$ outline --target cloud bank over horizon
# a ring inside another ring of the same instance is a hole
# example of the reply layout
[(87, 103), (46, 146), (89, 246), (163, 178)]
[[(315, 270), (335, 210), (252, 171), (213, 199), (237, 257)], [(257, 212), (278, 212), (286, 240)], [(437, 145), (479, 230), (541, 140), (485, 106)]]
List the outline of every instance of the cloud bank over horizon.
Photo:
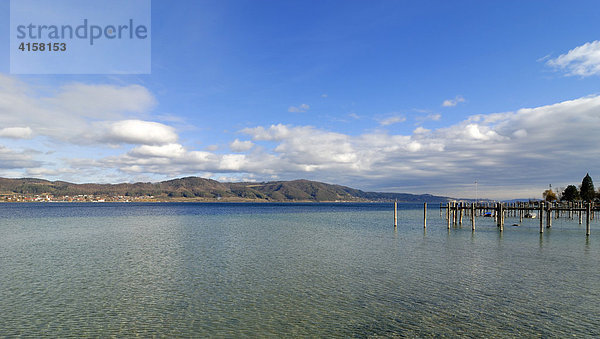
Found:
[[(0, 176), (13, 177), (32, 176), (81, 182), (97, 181), (102, 182), (134, 181), (139, 179), (158, 180), (190, 175), (195, 175), (217, 179), (257, 181), (298, 179), (303, 178), (350, 186), (366, 190), (440, 194), (459, 197), (474, 197), (474, 181), (479, 183), (480, 195), (492, 198), (535, 197), (550, 183), (556, 186), (578, 183), (585, 173), (600, 167), (600, 95), (593, 95), (542, 106), (501, 113), (476, 114), (456, 123), (437, 128), (417, 127), (412, 134), (399, 134), (384, 128), (390, 125), (403, 123), (405, 119), (394, 116), (383, 121), (380, 129), (362, 131), (356, 134), (343, 133), (320, 127), (274, 122), (270, 125), (243, 128), (234, 133), (231, 141), (215, 150), (200, 149), (192, 142), (182, 142), (181, 131), (165, 122), (157, 121), (152, 112), (158, 103), (153, 94), (145, 87), (138, 85), (117, 86), (111, 85), (68, 84), (50, 93), (37, 91), (34, 86), (10, 76), (0, 75)], [(430, 114), (428, 120), (441, 120), (438, 114)]]

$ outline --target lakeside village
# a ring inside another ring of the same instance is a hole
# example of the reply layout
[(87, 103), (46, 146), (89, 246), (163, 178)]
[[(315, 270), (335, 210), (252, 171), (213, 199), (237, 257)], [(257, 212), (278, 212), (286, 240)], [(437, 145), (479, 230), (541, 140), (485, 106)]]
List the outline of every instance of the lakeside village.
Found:
[(157, 201), (154, 196), (129, 196), (117, 195), (113, 196), (105, 195), (93, 195), (55, 196), (51, 194), (38, 194), (34, 195), (20, 194), (0, 194), (0, 202), (153, 202)]

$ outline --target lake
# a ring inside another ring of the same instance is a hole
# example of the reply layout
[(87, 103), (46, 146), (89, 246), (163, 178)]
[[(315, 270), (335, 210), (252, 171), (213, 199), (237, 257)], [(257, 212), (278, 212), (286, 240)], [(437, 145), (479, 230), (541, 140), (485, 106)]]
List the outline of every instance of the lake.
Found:
[(575, 220), (555, 219), (552, 228), (539, 235), (539, 220), (525, 220), (519, 228), (510, 226), (516, 219), (506, 218), (505, 231), (499, 232), (492, 218), (477, 218), (477, 229), (473, 233), (467, 218), (463, 227), (448, 229), (436, 206), (429, 205), (427, 230), (422, 229), (422, 204), (399, 204), (398, 229), (393, 228), (393, 204), (366, 204), (132, 203), (41, 203), (9, 204), (0, 204), (0, 337), (25, 336), (158, 336), (181, 337), (297, 336), (320, 337), (416, 336), (593, 337), (600, 336), (600, 229), (594, 219), (590, 238), (585, 237), (585, 227)]

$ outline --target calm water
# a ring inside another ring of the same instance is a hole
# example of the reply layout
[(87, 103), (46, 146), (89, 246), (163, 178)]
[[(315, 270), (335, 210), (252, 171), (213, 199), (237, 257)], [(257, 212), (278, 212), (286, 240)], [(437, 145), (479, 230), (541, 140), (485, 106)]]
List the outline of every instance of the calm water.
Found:
[(468, 221), (463, 228), (447, 229), (436, 208), (430, 208), (427, 232), (422, 229), (422, 205), (400, 205), (398, 230), (394, 232), (392, 206), (383, 204), (0, 204), (0, 336), (183, 336), (187, 337), (290, 336), (493, 336), (592, 337), (600, 335), (600, 227), (594, 221), (590, 238), (586, 240), (584, 227), (575, 221), (555, 220), (551, 230), (538, 234), (538, 220), (526, 220), (521, 227), (510, 227), (514, 220), (507, 217), (505, 231), (501, 235), (490, 218), (479, 218), (476, 232), (472, 233)]

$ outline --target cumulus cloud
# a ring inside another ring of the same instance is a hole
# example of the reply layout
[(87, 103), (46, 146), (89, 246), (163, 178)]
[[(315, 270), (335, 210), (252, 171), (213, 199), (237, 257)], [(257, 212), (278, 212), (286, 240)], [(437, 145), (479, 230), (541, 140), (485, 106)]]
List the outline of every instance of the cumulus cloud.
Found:
[(593, 41), (577, 47), (568, 52), (546, 62), (548, 66), (564, 71), (567, 76), (577, 76), (586, 77), (594, 75), (600, 75), (600, 41)]
[(242, 152), (249, 151), (254, 145), (255, 144), (250, 141), (240, 141), (240, 140), (236, 138), (231, 144), (230, 142), (230, 149), (234, 152)]
[(32, 137), (33, 133), (32, 129), (28, 127), (10, 127), (6, 128), (0, 129), (0, 138), (25, 139), (29, 139)]
[(13, 128), (4, 132), (13, 137), (31, 137), (26, 128), (30, 131), (35, 131), (35, 136), (44, 136), (54, 140), (78, 144), (88, 144), (94, 142), (108, 142), (109, 137), (97, 135), (102, 131), (97, 127), (102, 124), (106, 125), (113, 121), (126, 120), (132, 116), (147, 114), (156, 104), (154, 97), (146, 88), (138, 85), (119, 86), (111, 85), (90, 85), (77, 83), (64, 85), (56, 89), (45, 89), (35, 88), (13, 77), (0, 74), (0, 124), (4, 129)]
[(288, 112), (295, 113), (300, 113), (305, 112), (310, 109), (310, 106), (307, 104), (302, 104), (298, 106), (291, 106), (288, 108)]
[[(471, 182), (479, 178), (481, 193), (485, 193), (484, 178), (493, 183), (495, 189), (486, 194), (493, 196), (524, 194), (523, 186), (536, 188), (536, 183), (543, 187), (559, 178), (570, 177), (580, 180), (581, 172), (600, 166), (599, 135), (597, 131), (600, 126), (600, 96), (576, 99), (551, 105), (503, 113), (474, 115), (454, 125), (431, 130), (419, 127), (409, 135), (401, 135), (378, 131), (356, 135), (343, 134), (314, 127), (279, 124), (247, 128), (239, 132), (253, 141), (233, 141), (232, 151), (246, 152), (252, 149), (252, 153), (236, 154), (218, 154), (211, 151), (195, 151), (175, 142), (151, 145), (139, 145), (124, 154), (96, 160), (73, 162), (78, 168), (94, 168), (117, 169), (122, 173), (163, 175), (169, 177), (201, 173), (214, 173), (218, 176), (228, 172), (235, 176), (251, 176), (265, 181), (275, 177), (283, 179), (306, 178), (348, 185), (365, 189), (392, 191), (432, 192), (468, 196)], [(250, 143), (268, 141), (270, 146), (248, 148)], [(21, 155), (21, 161), (31, 161), (30, 157)], [(16, 159), (12, 153), (9, 159)]]
[(128, 153), (131, 155), (138, 158), (151, 157), (174, 158), (178, 158), (184, 156), (186, 152), (183, 146), (175, 143), (170, 143), (172, 144), (167, 144), (158, 146), (152, 145), (142, 145), (134, 148)]
[(465, 102), (465, 100), (462, 96), (458, 95), (453, 99), (444, 100), (442, 104), (443, 107), (453, 107), (460, 103)]
[[(316, 127), (278, 124), (243, 129), (239, 132), (254, 142), (269, 141), (266, 145), (252, 148), (252, 152), (240, 154), (218, 154), (213, 152), (188, 150), (180, 144), (146, 145), (139, 146), (122, 155), (104, 158), (94, 162), (93, 166), (118, 169), (125, 173), (156, 174), (172, 176), (200, 173), (213, 173), (218, 176), (224, 173), (240, 176), (251, 176), (259, 180), (307, 178), (373, 190), (441, 193), (456, 196), (471, 196), (472, 182), (477, 179), (480, 183), (480, 193), (493, 197), (510, 197), (527, 192), (546, 186), (550, 182), (557, 184), (566, 177), (574, 178), (574, 182), (580, 179), (582, 173), (600, 166), (600, 134), (596, 133), (600, 126), (600, 96), (576, 99), (546, 106), (522, 109), (512, 112), (474, 115), (454, 125), (431, 130), (420, 127), (407, 136), (381, 131), (352, 135), (325, 130)], [(485, 190), (487, 179), (489, 191)]]
[[(244, 128), (229, 145), (230, 152), (212, 147), (199, 151), (181, 143), (174, 127), (136, 117), (136, 110), (142, 112), (154, 105), (139, 88), (115, 87), (137, 97), (141, 102), (132, 106), (125, 103), (105, 108), (114, 118), (103, 119), (98, 112), (91, 112), (89, 116), (78, 116), (74, 111), (77, 104), (64, 104), (62, 111), (54, 104), (44, 107), (42, 98), (26, 86), (12, 78), (0, 76), (0, 135), (16, 138), (41, 135), (50, 139), (68, 141), (81, 145), (93, 143), (128, 144), (126, 150), (115, 149), (109, 155), (77, 159), (67, 156), (65, 162), (68, 166), (50, 166), (39, 160), (46, 155), (0, 147), (0, 166), (3, 174), (13, 170), (46, 176), (82, 173), (101, 173), (106, 177), (108, 172), (118, 178), (169, 177), (210, 173), (216, 177), (250, 177), (260, 180), (307, 178), (372, 190), (440, 193), (455, 196), (469, 196), (471, 182), (478, 179), (481, 194), (493, 197), (515, 197), (514, 192), (525, 194), (524, 186), (536, 190), (550, 183), (561, 185), (577, 182), (584, 173), (600, 167), (600, 101), (600, 96), (585, 97), (549, 105), (502, 113), (473, 115), (455, 124), (436, 129), (416, 128), (412, 133), (396, 134), (380, 130), (351, 134), (310, 126), (279, 124)], [(60, 133), (76, 136), (84, 141), (61, 137)], [(75, 94), (66, 97), (77, 97), (87, 90), (72, 90)], [(494, 190), (485, 193), (485, 179)], [(439, 120), (438, 115), (430, 114), (429, 120)], [(4, 140), (13, 144), (21, 140)], [(567, 183), (564, 178), (574, 178)]]
[(424, 128), (420, 126), (416, 128), (413, 132), (413, 134), (421, 134), (430, 132), (431, 130)]
[(136, 144), (151, 145), (161, 145), (170, 144), (176, 142), (178, 138), (174, 128), (160, 123), (147, 121), (135, 120), (125, 120), (112, 123), (108, 128), (106, 134), (101, 136), (101, 139), (111, 142)]

